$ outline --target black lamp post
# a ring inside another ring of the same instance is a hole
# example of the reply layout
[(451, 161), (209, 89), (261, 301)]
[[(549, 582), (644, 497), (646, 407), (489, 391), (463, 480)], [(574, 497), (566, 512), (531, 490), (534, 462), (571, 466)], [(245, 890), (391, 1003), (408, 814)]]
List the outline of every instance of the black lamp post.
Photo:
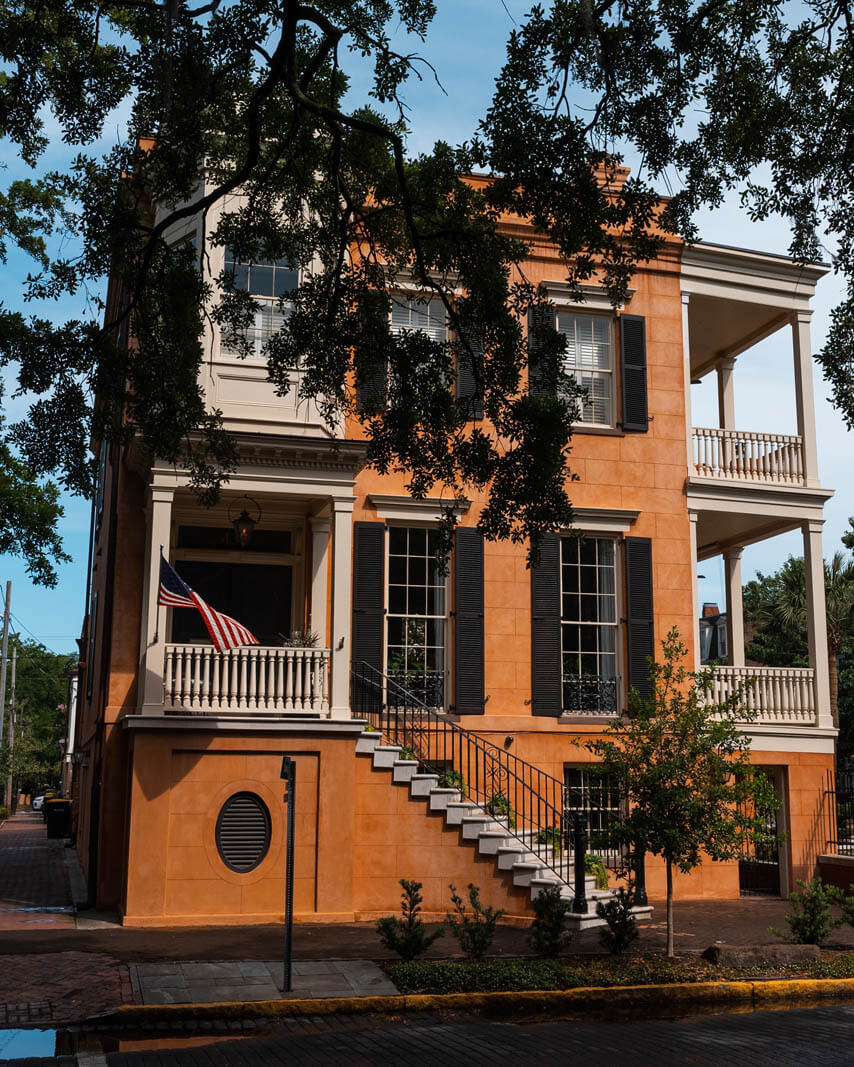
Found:
[(295, 761), (292, 757), (285, 755), (282, 760), (281, 777), (285, 784), (284, 801), (286, 805), (286, 846), (284, 934), (283, 979), (282, 991), (286, 993), (292, 990), (292, 943), (293, 909), (294, 853), (294, 811), (295, 789)]

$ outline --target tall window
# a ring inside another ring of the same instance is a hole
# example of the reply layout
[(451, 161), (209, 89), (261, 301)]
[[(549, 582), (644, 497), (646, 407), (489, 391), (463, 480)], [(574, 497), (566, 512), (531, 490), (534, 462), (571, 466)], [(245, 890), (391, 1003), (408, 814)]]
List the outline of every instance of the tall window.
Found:
[(564, 770), (564, 782), (566, 790), (566, 825), (571, 826), (572, 815), (579, 814), (584, 816), (591, 851), (603, 856), (609, 866), (617, 866), (615, 852), (611, 842), (610, 826), (621, 815), (623, 802), (619, 789), (605, 776), (588, 767), (566, 766)]
[(445, 307), (440, 299), (421, 301), (400, 296), (395, 296), (392, 301), (391, 316), (391, 328), (394, 333), (419, 330), (425, 333), (433, 340), (442, 342), (447, 338)]
[(438, 532), (416, 527), (390, 527), (389, 534), (387, 636), (386, 669), (388, 676), (430, 707), (442, 707), (444, 703), (445, 677), (446, 590), (446, 578), (441, 572), (438, 556)]
[(573, 377), (585, 393), (578, 400), (581, 411), (580, 422), (586, 424), (613, 426), (614, 390), (614, 364), (611, 320), (605, 316), (558, 312), (557, 330), (567, 337), (567, 345), (564, 357), (564, 366), (567, 373)]
[[(225, 268), (227, 283), (231, 288), (248, 292), (257, 305), (253, 325), (249, 328), (250, 358), (263, 358), (263, 346), (275, 332), (279, 330), (288, 317), (289, 311), (288, 305), (281, 306), (280, 300), (296, 289), (298, 284), (298, 271), (287, 259), (254, 261), (247, 263), (236, 260), (231, 247), (225, 249)], [(224, 335), (222, 342), (222, 354), (240, 355), (239, 339), (234, 336)]]
[(615, 545), (611, 539), (566, 537), (561, 540), (562, 653), (563, 709), (571, 712), (608, 714), (617, 712), (617, 663), (616, 640), (617, 621), (616, 598)]

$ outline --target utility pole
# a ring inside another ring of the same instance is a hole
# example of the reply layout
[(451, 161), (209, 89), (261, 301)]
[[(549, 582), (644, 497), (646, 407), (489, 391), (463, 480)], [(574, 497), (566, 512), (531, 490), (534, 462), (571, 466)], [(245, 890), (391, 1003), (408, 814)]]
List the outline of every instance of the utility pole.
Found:
[(7, 581), (6, 588), (2, 643), (2, 662), (0, 662), (0, 745), (2, 745), (5, 707), (6, 680), (10, 613), (11, 591), (12, 585), (11, 581)]
[(13, 799), (13, 778), (12, 761), (14, 749), (15, 733), (15, 718), (16, 704), (15, 699), (17, 646), (14, 646), (12, 656), (11, 686), (10, 695), (9, 724), (9, 754), (10, 762), (6, 793), (6, 803), (10, 813), (14, 813), (15, 806)]

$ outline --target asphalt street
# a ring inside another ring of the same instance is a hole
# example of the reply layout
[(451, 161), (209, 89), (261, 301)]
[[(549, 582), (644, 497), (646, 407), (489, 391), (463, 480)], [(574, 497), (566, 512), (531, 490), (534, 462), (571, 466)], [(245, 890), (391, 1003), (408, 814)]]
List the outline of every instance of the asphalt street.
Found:
[[(386, 1019), (380, 1024), (356, 1017), (343, 1020), (316, 1017), (290, 1022), (268, 1035), (230, 1040), (223, 1034), (211, 1034), (219, 1043), (106, 1054), (79, 1053), (54, 1060), (9, 1061), (17, 1066), (57, 1064), (85, 1067), (256, 1067), (284, 1064), (412, 1065), (547, 1064), (597, 1063), (599, 1067), (688, 1065), (692, 1067), (753, 1065), (842, 1067), (854, 1063), (854, 1006), (827, 1006), (804, 1010), (761, 1012), (698, 1017), (676, 1021), (560, 1021), (523, 1024), (466, 1019), (414, 1018)], [(184, 1040), (198, 1043), (199, 1034)]]

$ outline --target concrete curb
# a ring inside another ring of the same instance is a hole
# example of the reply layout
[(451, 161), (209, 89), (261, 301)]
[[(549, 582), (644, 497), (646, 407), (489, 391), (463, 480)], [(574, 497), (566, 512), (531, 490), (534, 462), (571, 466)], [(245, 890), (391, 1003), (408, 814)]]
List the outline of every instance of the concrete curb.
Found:
[(842, 979), (794, 979), (755, 981), (730, 981), (633, 986), (583, 987), (570, 990), (347, 997), (193, 1004), (123, 1005), (114, 1013), (87, 1021), (100, 1026), (169, 1023), (179, 1020), (287, 1018), (336, 1014), (395, 1014), (426, 1011), (465, 1011), (500, 1017), (531, 1017), (626, 1009), (669, 1013), (690, 1008), (749, 1010), (768, 1008), (790, 1002), (832, 998), (854, 999), (854, 978)]

